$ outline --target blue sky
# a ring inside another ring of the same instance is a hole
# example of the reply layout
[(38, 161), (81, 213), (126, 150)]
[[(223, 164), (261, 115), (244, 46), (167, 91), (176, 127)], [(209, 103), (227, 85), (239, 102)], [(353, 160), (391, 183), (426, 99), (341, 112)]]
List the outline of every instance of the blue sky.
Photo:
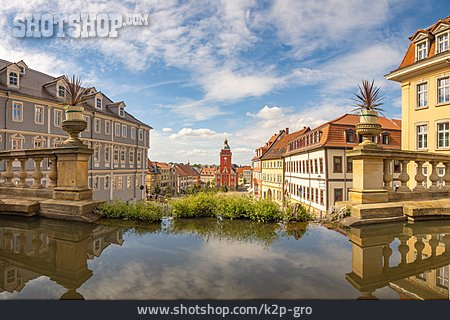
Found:
[[(12, 61), (24, 60), (30, 67), (55, 75), (76, 73), (87, 84), (93, 85), (115, 101), (125, 100), (128, 111), (153, 127), (150, 154), (151, 160), (199, 163), (216, 163), (225, 135), (229, 139), (235, 163), (249, 164), (255, 148), (261, 146), (272, 134), (285, 127), (295, 131), (305, 126), (314, 127), (353, 109), (351, 98), (360, 79), (374, 79), (382, 88), (387, 116), (400, 118), (400, 89), (398, 84), (384, 80), (383, 75), (399, 66), (409, 43), (408, 37), (419, 28), (425, 28), (440, 19), (450, 15), (450, 4), (446, 1), (285, 0), (261, 1), (252, 0), (194, 1), (135, 1), (107, 0), (95, 1), (67, 0), (62, 1), (29, 0), (2, 2), (0, 22), (3, 36), (0, 40), (0, 58)], [(12, 18), (19, 13), (85, 13), (149, 13), (149, 26), (130, 26), (119, 29), (119, 38), (74, 39), (70, 38), (31, 39), (12, 37)]]

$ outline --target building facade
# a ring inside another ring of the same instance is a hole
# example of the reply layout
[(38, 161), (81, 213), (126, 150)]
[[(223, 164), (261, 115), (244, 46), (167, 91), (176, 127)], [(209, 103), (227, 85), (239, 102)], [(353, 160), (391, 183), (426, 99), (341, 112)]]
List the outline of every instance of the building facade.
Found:
[(250, 184), (252, 180), (252, 167), (250, 166), (245, 166), (237, 168), (238, 178), (238, 185), (241, 185)]
[(177, 194), (183, 194), (187, 193), (189, 189), (195, 186), (200, 186), (200, 175), (191, 165), (187, 164), (175, 164), (176, 186), (176, 190)]
[[(449, 44), (450, 28), (450, 16), (425, 29), (419, 29), (410, 38), (410, 44), (404, 57), (398, 68), (386, 75), (386, 79), (400, 83), (402, 96), (402, 149), (409, 150), (448, 153), (450, 149), (450, 141), (449, 137), (450, 127), (450, 66), (448, 62), (450, 58)], [(408, 172), (414, 175), (416, 169), (413, 163), (409, 165)], [(424, 174), (428, 180), (430, 166), (423, 166)], [(438, 167), (439, 176), (444, 176), (444, 167)]]
[[(103, 93), (93, 88), (85, 88), (84, 117), (88, 125), (86, 130), (80, 134), (80, 138), (95, 151), (89, 162), (89, 183), (93, 191), (93, 199), (109, 201), (115, 199), (127, 200), (145, 199), (145, 178), (147, 167), (147, 152), (149, 145), (151, 127), (135, 118), (125, 110), (126, 106), (124, 102), (114, 102)], [(16, 63), (0, 60), (0, 113), (5, 116), (0, 117), (0, 149), (5, 150), (54, 147), (60, 145), (67, 137), (67, 133), (62, 130), (61, 126), (65, 116), (63, 105), (66, 94), (65, 82), (63, 76), (56, 78), (29, 68), (23, 61)], [(46, 186), (49, 164), (46, 159), (42, 164), (42, 169), (44, 176), (42, 183)], [(34, 164), (30, 160), (27, 164), (28, 175), (32, 174)], [(0, 170), (5, 170), (3, 162)], [(18, 169), (18, 162), (13, 166)]]
[[(290, 203), (300, 203), (310, 208), (317, 213), (326, 213), (333, 210), (335, 201), (347, 201), (349, 191), (352, 186), (353, 170), (351, 158), (346, 158), (346, 151), (351, 149), (363, 139), (356, 132), (355, 126), (359, 121), (359, 116), (352, 114), (346, 114), (338, 118), (307, 131), (301, 135), (289, 140), (284, 158), (284, 191)], [(374, 141), (384, 148), (399, 149), (401, 142), (401, 121), (379, 117), (378, 121), (382, 126), (382, 132)], [(399, 162), (393, 162), (394, 182), (401, 171)]]
[(310, 129), (305, 127), (302, 129), (290, 134), (289, 132), (289, 128), (282, 130), (278, 139), (272, 144), (261, 158), (262, 174), (262, 197), (273, 200), (280, 204), (285, 204), (285, 199), (283, 191), (284, 189), (283, 185), (284, 181), (284, 161), (283, 157), (288, 145), (289, 141), (304, 133)]
[(215, 186), (215, 174), (218, 169), (216, 166), (204, 166), (201, 168), (200, 175), (201, 186), (205, 186), (208, 184), (211, 186)]
[(232, 153), (230, 148), (228, 144), (228, 140), (225, 138), (223, 147), (220, 153), (220, 164), (218, 169), (215, 174), (216, 187), (220, 188), (225, 187), (229, 190), (236, 190), (238, 181), (237, 174), (235, 169), (232, 164)]
[(158, 193), (155, 191), (159, 191), (159, 194), (170, 195), (174, 194), (176, 191), (176, 172), (175, 165), (168, 163), (163, 162), (159, 162), (148, 160), (148, 168), (146, 180), (147, 193)]

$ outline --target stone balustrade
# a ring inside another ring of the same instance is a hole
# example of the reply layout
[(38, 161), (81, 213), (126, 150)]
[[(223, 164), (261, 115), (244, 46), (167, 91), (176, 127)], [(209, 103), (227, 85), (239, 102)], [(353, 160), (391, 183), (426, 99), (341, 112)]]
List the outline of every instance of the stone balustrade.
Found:
[[(0, 161), (5, 161), (5, 171), (0, 174), (4, 181), (3, 183), (0, 183), (0, 187), (9, 188), (54, 189), (57, 185), (57, 154), (56, 149), (32, 149), (28, 150), (20, 150), (0, 151)], [(41, 183), (44, 176), (42, 164), (45, 159), (48, 159), (49, 163), (49, 169), (47, 174), (48, 182), (45, 186)], [(29, 161), (34, 162), (34, 170), (30, 176), (26, 167), (26, 166)], [(15, 162), (20, 164), (18, 171), (13, 165)], [(34, 179), (31, 185), (26, 180), (30, 178)], [(12, 182), (16, 179), (17, 183)]]
[[(393, 201), (428, 199), (443, 197), (450, 195), (450, 155), (434, 153), (399, 150), (354, 148), (356, 149), (347, 152), (347, 156), (353, 158), (353, 187), (350, 193), (350, 200), (355, 203), (375, 203)], [(399, 182), (394, 182), (393, 164), (395, 160), (399, 162), (401, 170), (399, 175), (395, 178)], [(428, 182), (423, 172), (423, 167), (427, 167), (428, 173)], [(444, 168), (444, 175), (439, 176), (438, 172), (438, 168)]]

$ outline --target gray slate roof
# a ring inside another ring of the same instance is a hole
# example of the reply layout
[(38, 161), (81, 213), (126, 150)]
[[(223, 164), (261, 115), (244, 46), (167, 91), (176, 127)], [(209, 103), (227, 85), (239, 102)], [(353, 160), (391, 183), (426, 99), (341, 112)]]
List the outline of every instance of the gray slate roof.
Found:
[[(61, 101), (49, 94), (44, 85), (55, 80), (61, 76), (55, 77), (27, 67), (25, 75), (20, 77), (20, 88), (16, 89), (8, 88), (7, 85), (0, 80), (0, 90), (13, 92), (19, 95), (47, 100), (54, 103), (60, 103)], [(84, 107), (89, 110), (100, 113), (123, 119), (152, 129), (150, 126), (142, 122), (127, 112), (125, 110), (125, 115), (123, 118), (118, 116), (118, 115), (110, 110), (108, 106), (116, 105), (120, 102), (115, 103), (102, 92), (102, 93), (109, 102), (106, 106), (100, 110), (95, 108), (94, 104), (85, 103)], [(2, 59), (0, 59), (0, 72), (13, 63)]]

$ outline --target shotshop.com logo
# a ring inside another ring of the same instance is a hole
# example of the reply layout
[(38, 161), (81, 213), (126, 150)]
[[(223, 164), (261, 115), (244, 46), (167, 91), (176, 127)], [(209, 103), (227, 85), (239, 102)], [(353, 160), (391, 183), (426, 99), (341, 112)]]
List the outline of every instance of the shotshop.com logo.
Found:
[(22, 38), (27, 37), (36, 38), (65, 37), (80, 38), (103, 37), (118, 37), (118, 29), (124, 26), (146, 26), (149, 24), (148, 19), (148, 14), (126, 14), (128, 15), (106, 13), (94, 14), (81, 13), (77, 14), (53, 14), (45, 13), (43, 14), (26, 14), (16, 15), (13, 19), (13, 36)]

